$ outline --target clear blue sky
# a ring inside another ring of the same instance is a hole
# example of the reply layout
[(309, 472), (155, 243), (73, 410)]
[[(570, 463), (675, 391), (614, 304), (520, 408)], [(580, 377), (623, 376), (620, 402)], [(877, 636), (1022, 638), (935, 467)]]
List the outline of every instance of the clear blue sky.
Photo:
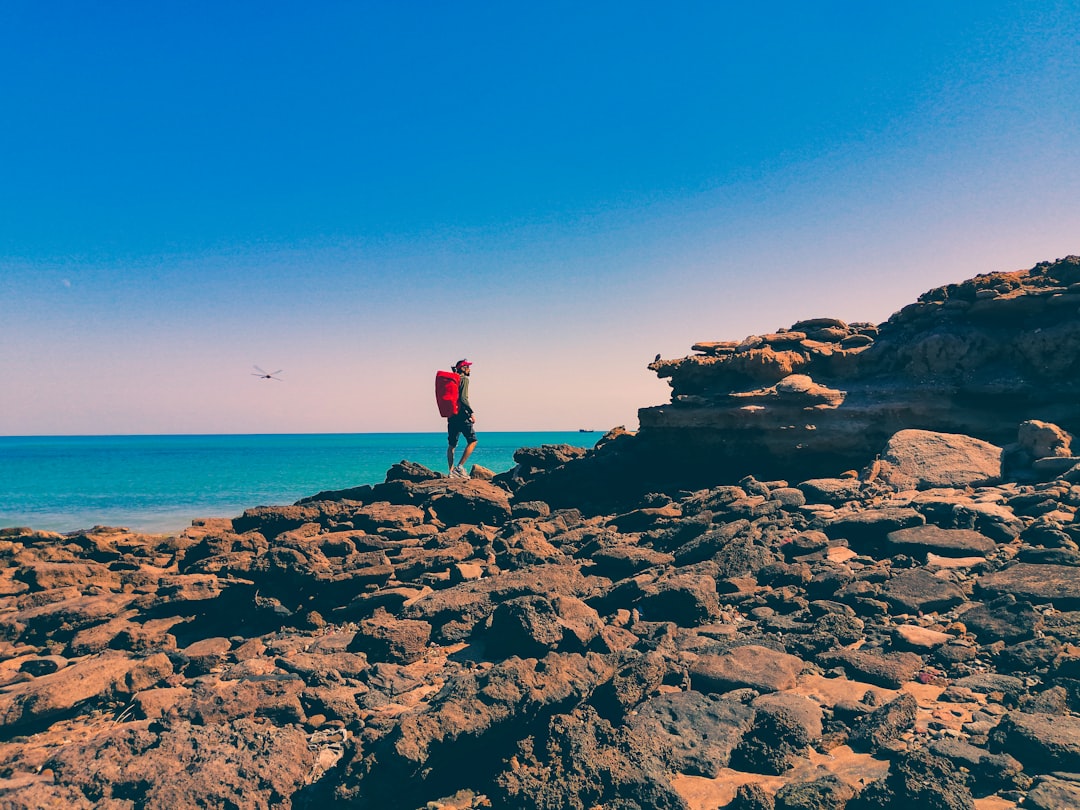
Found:
[[(637, 407), (666, 402), (669, 388), (644, 367), (656, 355), (683, 357), (698, 340), (738, 339), (818, 315), (879, 322), (932, 286), (1080, 252), (1080, 9), (1076, 2), (749, 3), (69, 2), (6, 0), (0, 17), (0, 434), (439, 431), (432, 375), (464, 355), (474, 360), (473, 393), (481, 430), (635, 427)], [(254, 364), (282, 372), (280, 384), (250, 375)]]

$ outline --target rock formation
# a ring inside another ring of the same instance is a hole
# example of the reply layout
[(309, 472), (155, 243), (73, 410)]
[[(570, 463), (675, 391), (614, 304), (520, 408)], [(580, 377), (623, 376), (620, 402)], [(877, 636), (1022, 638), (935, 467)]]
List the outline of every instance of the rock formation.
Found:
[(910, 428), (968, 435), (999, 445), (1015, 440), (1016, 424), (1028, 420), (1046, 420), (1075, 433), (1080, 425), (1080, 257), (1072, 256), (1025, 271), (989, 274), (931, 290), (878, 326), (819, 317), (739, 341), (697, 343), (691, 357), (653, 362), (649, 367), (673, 386), (671, 404), (640, 409), (640, 439), (656, 457), (684, 467), (692, 464), (738, 477), (743, 474), (798, 476), (809, 473), (836, 474), (863, 464), (897, 431)]
[[(510, 473), (452, 480), (408, 461), (392, 467), (382, 484), (318, 493), (293, 505), (253, 508), (231, 520), (199, 520), (177, 537), (146, 536), (104, 527), (65, 535), (14, 528), (0, 530), (0, 804), (5, 808), (381, 808), (568, 808), (712, 810), (822, 808), (1073, 808), (1080, 798), (1080, 463), (1072, 454), (1070, 380), (1010, 359), (997, 373), (981, 359), (950, 385), (930, 346), (971, 345), (950, 357), (975, 357), (983, 333), (998, 348), (1032, 346), (1039, 312), (1064, 348), (1078, 321), (1051, 304), (1075, 259), (932, 292), (879, 329), (818, 320), (751, 347), (700, 344), (701, 359), (657, 366), (673, 375), (678, 394), (637, 436), (614, 430), (590, 450), (560, 446), (522, 449)], [(791, 476), (765, 477), (781, 464), (786, 439), (755, 446), (753, 430), (724, 442), (720, 426), (762, 416), (775, 422), (842, 412), (857, 393), (851, 418), (873, 435), (856, 439), (835, 415), (817, 422), (822, 441), (793, 456)], [(723, 462), (700, 487), (678, 489), (705, 474), (692, 453), (686, 470), (654, 463), (701, 430)], [(886, 412), (868, 404), (885, 390), (893, 391), (898, 410)], [(1074, 353), (1053, 367), (1072, 368)]]

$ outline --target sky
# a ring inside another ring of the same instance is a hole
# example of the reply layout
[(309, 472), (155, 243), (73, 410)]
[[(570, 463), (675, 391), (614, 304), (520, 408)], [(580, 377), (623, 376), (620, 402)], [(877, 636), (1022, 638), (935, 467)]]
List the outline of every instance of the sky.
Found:
[[(932, 287), (1080, 252), (1080, 2), (675, 2), (200, 2), (65, 2), (5, 0), (0, 12), (0, 435), (441, 431), (433, 393), (434, 372), (469, 357), (478, 431), (637, 428), (637, 408), (667, 403), (671, 390), (646, 367), (653, 357), (683, 358), (698, 341), (737, 340), (813, 317), (880, 322)], [(254, 367), (280, 372), (280, 380), (259, 379)]]

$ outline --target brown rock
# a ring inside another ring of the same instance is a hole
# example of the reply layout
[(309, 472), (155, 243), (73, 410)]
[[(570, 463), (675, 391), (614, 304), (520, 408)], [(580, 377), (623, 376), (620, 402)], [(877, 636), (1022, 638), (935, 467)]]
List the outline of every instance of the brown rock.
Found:
[(1054, 424), (1038, 420), (1028, 420), (1021, 423), (1018, 429), (1017, 442), (1020, 448), (1033, 460), (1049, 457), (1067, 457), (1071, 455), (1071, 434)]
[(734, 648), (720, 655), (703, 655), (689, 667), (693, 688), (705, 693), (719, 693), (747, 687), (764, 692), (772, 692), (794, 687), (798, 675), (806, 664), (796, 656), (755, 645), (747, 645)]
[(995, 542), (979, 532), (968, 529), (943, 529), (934, 525), (922, 525), (890, 532), (887, 536), (888, 545), (898, 552), (910, 554), (921, 554), (932, 553), (949, 557), (963, 557), (977, 555), (985, 556), (995, 551), (997, 547)]
[(887, 688), (897, 689), (913, 679), (923, 662), (920, 656), (908, 652), (879, 654), (847, 649), (826, 652), (818, 656), (818, 663), (824, 668), (840, 665), (851, 678)]
[(853, 747), (870, 751), (874, 751), (891, 741), (896, 739), (916, 724), (918, 706), (915, 698), (907, 693), (903, 693), (898, 697), (873, 711), (859, 720), (855, 725), (849, 738)]
[(899, 625), (894, 630), (894, 636), (896, 640), (909, 647), (923, 649), (933, 649), (954, 640), (954, 637), (949, 634), (914, 625)]
[(879, 597), (901, 612), (910, 613), (928, 613), (944, 611), (963, 603), (966, 598), (962, 590), (954, 583), (936, 576), (921, 568), (915, 568), (900, 572), (882, 585)]
[(195, 676), (208, 673), (224, 662), (226, 656), (232, 647), (228, 638), (214, 637), (195, 642), (181, 651), (188, 660), (186, 671), (189, 676)]
[(590, 557), (593, 564), (592, 573), (618, 581), (648, 568), (670, 564), (676, 559), (673, 555), (657, 551), (650, 548), (632, 545), (615, 545), (595, 551)]
[(1024, 807), (1033, 810), (1073, 810), (1080, 806), (1080, 782), (1054, 778), (1049, 776), (1040, 776), (1026, 796), (1024, 802)]
[(908, 429), (896, 433), (889, 441), (881, 455), (878, 477), (898, 490), (964, 486), (981, 486), (994, 483), (1000, 479), (1002, 448), (982, 440), (963, 435)]
[(990, 595), (1007, 594), (1037, 603), (1051, 602), (1059, 609), (1074, 610), (1080, 608), (1080, 568), (1058, 565), (1018, 563), (999, 571), (979, 577), (976, 581), (976, 587)]
[(305, 714), (298, 699), (305, 685), (298, 677), (284, 673), (275, 675), (271, 673), (261, 673), (250, 679), (200, 682), (192, 689), (189, 704), (180, 706), (181, 711), (193, 722), (201, 725), (226, 723), (237, 719), (256, 717), (268, 719), (279, 725), (300, 724), (305, 720)]
[(75, 662), (59, 671), (18, 684), (0, 693), (0, 726), (14, 730), (23, 726), (37, 724), (59, 716), (91, 702), (103, 703), (119, 696), (126, 696), (150, 687), (172, 673), (173, 669), (167, 656), (161, 653), (139, 660), (118, 651), (111, 651), (100, 655)]
[(1026, 770), (1035, 772), (1056, 771), (1075, 772), (1080, 771), (1080, 718), (1069, 715), (1054, 715), (1037, 713), (1009, 712), (991, 735), (997, 750), (1009, 753), (1023, 763)]
[[(135, 722), (113, 727), (105, 726), (99, 735), (61, 747), (48, 762), (57, 784), (77, 787), (84, 795), (98, 797), (93, 806), (101, 807), (130, 805), (132, 795), (138, 797), (139, 806), (148, 810), (170, 810), (181, 807), (230, 807), (240, 810), (268, 810), (301, 788), (312, 766), (314, 754), (308, 750), (306, 733), (295, 727), (280, 728), (243, 718), (231, 724), (193, 725), (181, 722), (151, 732), (152, 721)], [(65, 807), (70, 805), (50, 802), (39, 806)]]
[(384, 611), (378, 611), (372, 618), (361, 621), (349, 650), (366, 654), (370, 660), (400, 663), (409, 663), (417, 660), (423, 656), (427, 649), (431, 637), (432, 625), (426, 621), (395, 618)]

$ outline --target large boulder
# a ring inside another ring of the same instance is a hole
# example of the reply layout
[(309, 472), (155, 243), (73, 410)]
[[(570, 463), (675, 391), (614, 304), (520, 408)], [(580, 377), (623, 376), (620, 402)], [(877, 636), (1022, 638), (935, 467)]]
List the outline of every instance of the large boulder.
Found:
[(981, 486), (994, 483), (1000, 479), (1002, 448), (988, 442), (969, 436), (914, 429), (898, 431), (886, 445), (877, 464), (876, 477), (898, 490), (943, 487)]

